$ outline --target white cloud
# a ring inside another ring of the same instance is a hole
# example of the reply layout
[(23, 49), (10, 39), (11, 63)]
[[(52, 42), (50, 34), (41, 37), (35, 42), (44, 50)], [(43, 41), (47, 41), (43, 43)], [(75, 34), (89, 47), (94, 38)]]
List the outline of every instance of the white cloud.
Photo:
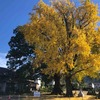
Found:
[(7, 59), (5, 58), (7, 53), (0, 53), (0, 67), (4, 67), (7, 68), (6, 63)]

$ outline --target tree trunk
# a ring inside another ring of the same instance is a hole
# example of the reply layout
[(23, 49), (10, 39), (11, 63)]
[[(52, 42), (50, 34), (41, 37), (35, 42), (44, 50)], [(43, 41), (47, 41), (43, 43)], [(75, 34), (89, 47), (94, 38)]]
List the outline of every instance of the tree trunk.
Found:
[(73, 97), (72, 88), (71, 77), (66, 76), (66, 80), (65, 78), (66, 84), (66, 96), (69, 97)]
[(52, 94), (57, 94), (55, 95), (59, 94), (62, 94), (64, 92), (61, 90), (60, 79), (60, 75), (59, 74), (55, 74), (54, 77), (55, 84), (53, 89)]
[(98, 97), (99, 100), (100, 98), (100, 89), (97, 97)]

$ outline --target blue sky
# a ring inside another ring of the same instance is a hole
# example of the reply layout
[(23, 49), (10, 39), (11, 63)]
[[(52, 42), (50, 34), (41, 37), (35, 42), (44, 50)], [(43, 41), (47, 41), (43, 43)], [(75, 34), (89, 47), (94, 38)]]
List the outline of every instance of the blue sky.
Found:
[(10, 41), (11, 36), (13, 36), (13, 31), (18, 25), (22, 25), (28, 22), (29, 20), (29, 14), (32, 10), (34, 5), (39, 1), (37, 0), (0, 0), (0, 67), (6, 67), (6, 63), (5, 56), (10, 49), (9, 48), (8, 42)]
[[(13, 36), (13, 31), (18, 25), (22, 25), (28, 22), (29, 20), (29, 13), (32, 11), (33, 7), (39, 0), (0, 0), (0, 67), (6, 67), (6, 62), (5, 55), (7, 54), (10, 49), (8, 43), (10, 40), (11, 36)], [(94, 1), (100, 5), (100, 0), (92, 0)], [(49, 0), (44, 0), (42, 1), (46, 2)]]

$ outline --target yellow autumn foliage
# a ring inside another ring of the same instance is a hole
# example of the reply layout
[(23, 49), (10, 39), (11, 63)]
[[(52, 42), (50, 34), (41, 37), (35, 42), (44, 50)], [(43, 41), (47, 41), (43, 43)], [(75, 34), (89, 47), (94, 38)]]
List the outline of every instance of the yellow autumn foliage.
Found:
[[(82, 1), (80, 6), (76, 6), (69, 0), (53, 0), (51, 1), (51, 5), (48, 5), (41, 0), (40, 1), (35, 7), (35, 11), (31, 14), (30, 22), (29, 23), (22, 26), (20, 30), (22, 31), (24, 35), (26, 40), (31, 44), (35, 44), (35, 50), (36, 56), (35, 63), (38, 65), (42, 63), (46, 63), (48, 67), (43, 70), (42, 71), (46, 74), (53, 75), (56, 73), (61, 73), (78, 77), (80, 81), (82, 77), (86, 75), (90, 75), (93, 76), (94, 74), (92, 73), (98, 72), (100, 69), (100, 51), (99, 53), (94, 53), (94, 42), (97, 47), (96, 52), (99, 48), (99, 52), (100, 50), (100, 29), (97, 23), (100, 19), (99, 15), (98, 14), (98, 6), (91, 2), (86, 0), (87, 1)], [(81, 75), (81, 77), (78, 76)]]

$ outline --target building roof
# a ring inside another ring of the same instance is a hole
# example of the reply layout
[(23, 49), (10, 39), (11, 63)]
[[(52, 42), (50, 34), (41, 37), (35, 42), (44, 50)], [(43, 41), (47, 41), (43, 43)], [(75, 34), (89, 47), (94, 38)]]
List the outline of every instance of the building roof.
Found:
[(0, 76), (5, 76), (10, 74), (12, 72), (10, 70), (6, 68), (0, 67)]
[(0, 67), (0, 82), (9, 81), (14, 75), (14, 73), (10, 70), (7, 68)]

